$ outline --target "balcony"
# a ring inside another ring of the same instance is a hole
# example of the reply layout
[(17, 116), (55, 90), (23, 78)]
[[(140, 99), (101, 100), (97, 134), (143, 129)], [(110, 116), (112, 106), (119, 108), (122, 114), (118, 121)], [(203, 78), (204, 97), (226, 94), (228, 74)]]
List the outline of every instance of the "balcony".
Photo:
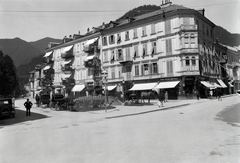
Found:
[(179, 50), (181, 54), (182, 53), (199, 53), (198, 48), (183, 48)]
[[(129, 55), (127, 56), (123, 57), (125, 58), (120, 58), (119, 61), (119, 63), (123, 64), (129, 62), (133, 62), (133, 60), (131, 56)], [(120, 61), (120, 59), (121, 59), (121, 60)]]
[(233, 76), (233, 80), (234, 80), (237, 81), (235, 80), (240, 81), (240, 76)]
[(29, 80), (29, 82), (34, 82), (34, 77), (30, 77)]
[(197, 29), (197, 25), (181, 25), (180, 28), (180, 30), (185, 31), (196, 31)]
[(63, 58), (72, 58), (73, 56), (73, 45), (69, 45), (71, 46), (68, 46), (62, 49), (61, 56)]
[(66, 66), (62, 66), (61, 69), (61, 70), (65, 72), (69, 72), (73, 71), (73, 69), (71, 65), (64, 65)]

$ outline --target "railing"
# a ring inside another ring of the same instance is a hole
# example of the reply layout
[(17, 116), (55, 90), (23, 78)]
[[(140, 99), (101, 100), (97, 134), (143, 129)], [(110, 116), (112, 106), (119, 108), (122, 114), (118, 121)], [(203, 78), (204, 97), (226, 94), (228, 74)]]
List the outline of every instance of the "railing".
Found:
[(198, 48), (182, 48), (184, 49), (180, 49), (180, 53), (198, 53), (198, 51), (199, 53)]
[(182, 30), (197, 30), (197, 25), (181, 25), (180, 28)]

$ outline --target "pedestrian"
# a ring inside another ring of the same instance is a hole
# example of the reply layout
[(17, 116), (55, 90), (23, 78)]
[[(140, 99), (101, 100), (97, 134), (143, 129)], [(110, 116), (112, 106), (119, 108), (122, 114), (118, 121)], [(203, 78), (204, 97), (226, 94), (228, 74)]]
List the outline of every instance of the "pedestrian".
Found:
[(196, 91), (197, 100), (199, 100), (199, 91)]
[(168, 102), (168, 92), (166, 90), (165, 94), (165, 98), (164, 102)]
[(31, 101), (30, 102), (28, 98), (27, 100), (24, 104), (24, 105), (26, 109), (26, 116), (30, 116), (30, 110), (32, 106), (33, 105)]
[(210, 98), (212, 98), (213, 94), (213, 90), (210, 90), (209, 94), (210, 92)]
[(218, 94), (218, 100), (221, 101), (222, 101), (221, 95), (221, 91), (219, 89)]
[(40, 98), (38, 94), (36, 94), (35, 98), (36, 102), (36, 106), (39, 107)]
[(158, 104), (160, 108), (161, 106), (164, 107), (163, 104), (165, 96), (164, 97), (164, 92), (160, 91), (158, 98), (159, 100), (159, 104)]

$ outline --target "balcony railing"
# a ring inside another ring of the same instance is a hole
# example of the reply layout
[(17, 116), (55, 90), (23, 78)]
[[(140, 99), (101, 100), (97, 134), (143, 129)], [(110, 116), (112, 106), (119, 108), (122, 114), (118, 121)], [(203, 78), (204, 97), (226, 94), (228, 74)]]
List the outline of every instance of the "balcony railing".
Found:
[(73, 70), (72, 66), (68, 65), (64, 65), (66, 66), (62, 66), (61, 69), (63, 71), (72, 71)]
[(120, 63), (131, 62), (133, 61), (132, 57), (129, 55), (128, 55), (123, 58), (121, 59), (123, 60), (119, 60)]
[(182, 30), (197, 30), (197, 25), (181, 25), (180, 28)]
[(199, 53), (198, 48), (182, 48), (181, 50), (180, 48), (180, 53), (198, 53), (198, 51)]

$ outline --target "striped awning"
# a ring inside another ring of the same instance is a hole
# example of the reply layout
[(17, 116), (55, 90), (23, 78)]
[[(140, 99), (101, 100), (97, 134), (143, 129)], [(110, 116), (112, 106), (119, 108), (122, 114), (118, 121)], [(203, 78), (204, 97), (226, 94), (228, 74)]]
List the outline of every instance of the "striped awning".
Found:
[(131, 91), (136, 91), (147, 90), (151, 90), (158, 84), (156, 83), (142, 83), (140, 84), (134, 84), (134, 86), (130, 89), (128, 90)]

